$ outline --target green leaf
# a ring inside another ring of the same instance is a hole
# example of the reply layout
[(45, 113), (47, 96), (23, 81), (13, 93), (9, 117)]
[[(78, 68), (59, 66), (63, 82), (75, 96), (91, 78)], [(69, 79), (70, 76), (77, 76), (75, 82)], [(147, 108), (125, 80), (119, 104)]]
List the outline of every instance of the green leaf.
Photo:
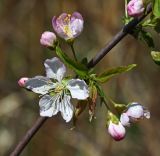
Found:
[(156, 17), (160, 17), (160, 0), (154, 0), (153, 5), (153, 13)]
[(158, 33), (160, 33), (160, 17), (157, 18), (157, 17), (152, 14), (149, 19), (146, 20), (142, 23), (142, 27), (149, 27), (154, 28), (154, 30)]
[(151, 51), (151, 54), (152, 58), (156, 64), (160, 65), (160, 52), (156, 51)]
[(156, 18), (156, 23), (154, 27), (154, 30), (158, 33), (160, 33), (160, 18)]
[(63, 52), (59, 46), (57, 46), (56, 49), (56, 53), (59, 57), (64, 63), (65, 64), (70, 68), (75, 71), (78, 75), (82, 77), (86, 77), (88, 75), (88, 71), (87, 67), (86, 67), (82, 64), (78, 62), (76, 62), (71, 59)]
[(138, 35), (138, 39), (142, 41), (148, 45), (148, 47), (153, 48), (154, 48), (154, 43), (152, 37), (150, 33), (143, 30), (141, 30)]
[(135, 67), (136, 67), (136, 64), (132, 64), (127, 66), (122, 66), (111, 69), (108, 70), (103, 73), (99, 76), (95, 78), (96, 80), (97, 81), (102, 83), (106, 82), (112, 78), (112, 77), (117, 75), (131, 70)]

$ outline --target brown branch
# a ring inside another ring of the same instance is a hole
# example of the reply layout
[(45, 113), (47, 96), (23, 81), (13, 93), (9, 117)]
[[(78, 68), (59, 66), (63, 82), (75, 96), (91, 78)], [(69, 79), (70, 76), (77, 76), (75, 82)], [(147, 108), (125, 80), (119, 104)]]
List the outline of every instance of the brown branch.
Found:
[(29, 129), (25, 135), (20, 141), (14, 150), (10, 155), (11, 156), (17, 156), (22, 152), (26, 145), (27, 145), (34, 135), (40, 128), (43, 124), (48, 118), (49, 117), (39, 117), (33, 126)]
[(117, 44), (128, 34), (129, 34), (131, 30), (147, 16), (152, 10), (151, 4), (149, 5), (148, 5), (147, 9), (146, 14), (138, 18), (136, 18), (123, 27), (113, 38), (110, 42), (105, 45), (105, 47), (100, 50), (95, 57), (91, 60), (90, 61), (88, 65), (89, 68), (91, 68), (95, 66), (98, 62), (102, 60), (105, 55)]
[[(117, 44), (128, 34), (129, 34), (131, 30), (147, 16), (152, 10), (151, 6), (150, 4), (147, 8), (147, 10), (146, 14), (139, 18), (137, 18), (133, 20), (123, 27), (115, 36), (105, 47), (100, 50), (97, 54), (88, 64), (88, 68), (92, 68), (93, 67), (101, 60), (102, 60), (105, 55)], [(46, 117), (39, 117), (34, 125), (28, 130), (26, 134), (20, 141), (16, 147), (10, 155), (11, 156), (17, 156), (22, 152), (26, 145), (27, 145), (34, 135), (40, 128), (43, 124), (48, 118)]]

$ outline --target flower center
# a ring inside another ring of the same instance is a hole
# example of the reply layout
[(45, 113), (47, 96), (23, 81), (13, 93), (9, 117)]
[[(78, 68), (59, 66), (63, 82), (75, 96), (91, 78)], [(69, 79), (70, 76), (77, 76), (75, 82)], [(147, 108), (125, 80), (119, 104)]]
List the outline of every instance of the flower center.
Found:
[(55, 93), (59, 93), (64, 90), (65, 86), (62, 84), (58, 83), (54, 91)]
[(65, 17), (64, 22), (65, 24), (63, 26), (63, 30), (66, 35), (70, 37), (74, 36), (72, 35), (72, 31), (70, 25), (70, 20), (71, 16), (69, 13), (68, 16)]

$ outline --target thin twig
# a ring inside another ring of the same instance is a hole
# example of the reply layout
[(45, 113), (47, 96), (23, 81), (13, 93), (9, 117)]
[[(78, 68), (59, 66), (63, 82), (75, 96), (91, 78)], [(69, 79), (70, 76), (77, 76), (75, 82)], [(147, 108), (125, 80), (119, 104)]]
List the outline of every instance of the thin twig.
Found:
[(109, 43), (105, 45), (105, 47), (100, 50), (95, 57), (91, 60), (90, 61), (88, 65), (88, 68), (91, 68), (95, 66), (112, 48), (128, 34), (129, 34), (132, 29), (146, 17), (151, 11), (152, 10), (151, 5), (148, 5), (147, 9), (146, 14), (139, 18), (137, 18), (133, 20), (123, 27), (114, 37)]
[(14, 150), (10, 155), (11, 156), (18, 156), (23, 150), (32, 138), (34, 135), (40, 128), (43, 124), (48, 118), (46, 117), (39, 117), (33, 126), (27, 131), (25, 135), (20, 141)]
[[(91, 68), (95, 66), (110, 50), (118, 43), (139, 23), (151, 12), (152, 9), (150, 4), (147, 9), (147, 10), (146, 14), (139, 18), (133, 20), (123, 27), (115, 36), (105, 47), (100, 50), (97, 54), (88, 64), (88, 68)], [(25, 135), (20, 141), (16, 147), (10, 155), (11, 156), (17, 156), (22, 152), (26, 145), (27, 145), (34, 135), (40, 128), (43, 124), (48, 118), (46, 117), (39, 117), (34, 125), (29, 129)]]

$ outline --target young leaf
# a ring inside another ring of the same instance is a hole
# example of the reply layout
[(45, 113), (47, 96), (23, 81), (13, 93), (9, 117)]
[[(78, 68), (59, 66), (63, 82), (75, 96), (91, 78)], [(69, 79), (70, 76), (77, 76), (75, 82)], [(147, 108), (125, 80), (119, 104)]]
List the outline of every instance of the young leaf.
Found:
[(160, 17), (160, 0), (154, 0), (153, 7), (153, 13), (156, 17)]
[(56, 49), (56, 53), (64, 63), (65, 64), (70, 68), (75, 71), (78, 75), (83, 77), (87, 76), (88, 72), (87, 66), (86, 68), (83, 64), (76, 62), (75, 62), (71, 59), (63, 52), (62, 52), (61, 48), (57, 46)]
[(154, 43), (152, 37), (150, 33), (145, 31), (142, 27), (148, 26), (148, 24), (151, 26), (152, 25), (153, 27), (153, 23), (151, 24), (152, 23), (149, 24), (150, 20), (149, 21), (142, 23), (142, 25), (137, 26), (132, 32), (131, 30), (131, 35), (135, 37), (135, 38), (140, 40), (147, 44), (149, 46), (147, 47), (154, 48)]
[(95, 78), (96, 80), (97, 81), (102, 83), (106, 82), (112, 78), (112, 77), (125, 72), (129, 71), (135, 67), (136, 67), (136, 64), (132, 64), (127, 66), (122, 66), (107, 70), (107, 71), (103, 73), (99, 76)]
[(151, 51), (151, 54), (152, 58), (156, 64), (160, 65), (160, 52), (155, 51)]
[(154, 27), (154, 30), (158, 33), (160, 33), (160, 18), (156, 18), (156, 23)]
[(141, 30), (138, 35), (138, 39), (142, 41), (148, 45), (148, 47), (153, 48), (154, 48), (154, 43), (152, 37), (150, 33), (143, 30)]

